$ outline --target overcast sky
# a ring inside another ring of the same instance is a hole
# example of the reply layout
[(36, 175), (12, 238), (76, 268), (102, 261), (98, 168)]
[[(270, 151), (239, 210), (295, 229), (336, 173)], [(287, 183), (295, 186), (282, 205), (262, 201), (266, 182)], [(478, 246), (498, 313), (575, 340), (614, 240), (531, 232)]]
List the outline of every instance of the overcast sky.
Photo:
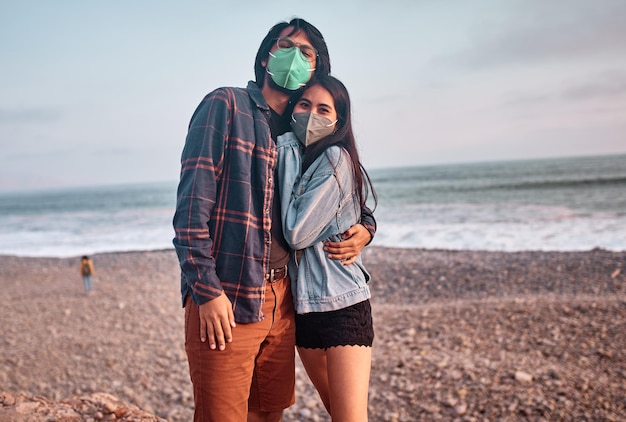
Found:
[(333, 74), (346, 83), (352, 97), (355, 129), (366, 168), (547, 157), (626, 153), (626, 0), (591, 0), (361, 1), (340, 0), (308, 2), (267, 1), (84, 1), (0, 1), (0, 191), (27, 189), (176, 180), (189, 118), (203, 96), (218, 86), (243, 86), (254, 77), (253, 63), (260, 42), (273, 24), (299, 16), (319, 27), (329, 46)]

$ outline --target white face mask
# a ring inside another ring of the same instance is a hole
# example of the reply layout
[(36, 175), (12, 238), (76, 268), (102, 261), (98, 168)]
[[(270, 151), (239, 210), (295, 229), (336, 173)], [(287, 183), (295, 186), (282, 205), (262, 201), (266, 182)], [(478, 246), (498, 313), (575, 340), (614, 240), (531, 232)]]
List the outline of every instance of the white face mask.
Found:
[(307, 112), (305, 113), (296, 113), (292, 114), (291, 128), (300, 142), (306, 147), (334, 133), (334, 126), (337, 120), (333, 122), (327, 118), (314, 113)]

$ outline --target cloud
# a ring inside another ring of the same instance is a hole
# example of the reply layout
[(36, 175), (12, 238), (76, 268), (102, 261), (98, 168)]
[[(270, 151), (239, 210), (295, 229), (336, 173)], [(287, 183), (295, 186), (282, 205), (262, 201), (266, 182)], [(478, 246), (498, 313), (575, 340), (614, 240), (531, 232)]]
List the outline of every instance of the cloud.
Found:
[(598, 2), (578, 1), (522, 2), (512, 3), (505, 16), (486, 18), (468, 34), (470, 46), (458, 53), (441, 58), (443, 62), (477, 68), (571, 59), (594, 56), (626, 56), (626, 1), (603, 0)]
[(626, 72), (618, 70), (595, 73), (586, 80), (581, 82), (569, 82), (567, 86), (563, 88), (553, 90), (549, 92), (510, 92), (504, 95), (504, 99), (500, 104), (501, 107), (510, 108), (529, 108), (544, 106), (551, 106), (560, 103), (572, 105), (585, 103), (593, 101), (604, 101), (607, 105), (615, 101), (621, 101), (626, 102)]
[(62, 116), (62, 112), (58, 109), (46, 108), (16, 108), (14, 109), (0, 109), (0, 123), (6, 123), (27, 122), (32, 121), (37, 122), (41, 122), (45, 121), (48, 122), (60, 120)]
[(561, 99), (567, 101), (579, 101), (594, 100), (598, 99), (603, 100), (622, 98), (623, 96), (626, 101), (626, 73), (618, 74), (608, 73), (592, 81), (571, 87), (564, 91), (560, 96)]

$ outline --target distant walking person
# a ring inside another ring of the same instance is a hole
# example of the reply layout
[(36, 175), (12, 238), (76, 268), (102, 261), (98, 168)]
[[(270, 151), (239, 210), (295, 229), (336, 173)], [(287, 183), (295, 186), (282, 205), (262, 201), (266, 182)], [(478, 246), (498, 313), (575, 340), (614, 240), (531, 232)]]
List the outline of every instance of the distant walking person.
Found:
[(92, 276), (94, 273), (94, 268), (93, 263), (88, 256), (82, 256), (80, 267), (80, 273), (83, 279), (84, 287), (86, 292), (88, 293), (92, 291)]

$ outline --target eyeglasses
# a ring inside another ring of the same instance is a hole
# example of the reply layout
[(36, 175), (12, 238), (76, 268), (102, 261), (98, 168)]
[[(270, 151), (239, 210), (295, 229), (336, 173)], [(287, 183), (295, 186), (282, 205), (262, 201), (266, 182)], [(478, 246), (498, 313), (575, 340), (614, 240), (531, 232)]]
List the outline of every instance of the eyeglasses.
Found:
[(277, 44), (276, 44), (279, 49), (287, 49), (295, 47), (298, 47), (302, 53), (307, 60), (311, 61), (315, 60), (317, 56), (317, 50), (309, 45), (297, 43), (291, 38), (287, 37), (282, 37), (277, 39)]

